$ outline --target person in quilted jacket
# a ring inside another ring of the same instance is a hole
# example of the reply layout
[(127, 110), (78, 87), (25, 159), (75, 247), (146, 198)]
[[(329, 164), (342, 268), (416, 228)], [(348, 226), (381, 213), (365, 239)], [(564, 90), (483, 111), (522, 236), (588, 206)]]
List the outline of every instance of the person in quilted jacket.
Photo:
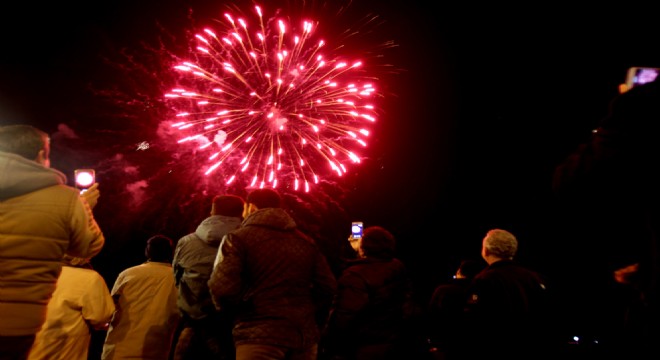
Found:
[(234, 318), (233, 338), (237, 360), (258, 359), (285, 359), (316, 360), (321, 329), (336, 290), (336, 280), (325, 257), (313, 239), (298, 230), (295, 222), (281, 205), (282, 201), (279, 193), (272, 189), (262, 188), (251, 191), (246, 198), (243, 215), (245, 219), (240, 227), (226, 235), (221, 245), (209, 283), (212, 298), (218, 310), (232, 313)]

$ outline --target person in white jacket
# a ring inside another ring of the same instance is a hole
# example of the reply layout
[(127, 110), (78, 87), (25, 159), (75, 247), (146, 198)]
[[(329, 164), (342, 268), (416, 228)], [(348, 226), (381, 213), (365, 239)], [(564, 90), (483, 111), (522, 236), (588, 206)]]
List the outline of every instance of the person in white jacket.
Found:
[(128, 268), (120, 273), (114, 283), (111, 293), (115, 301), (116, 309), (109, 327), (103, 347), (102, 359), (144, 359), (163, 360), (168, 359), (175, 331), (180, 319), (179, 310), (177, 304), (177, 291), (172, 269), (173, 243), (171, 239), (162, 235), (157, 235), (148, 239), (145, 252), (148, 261), (142, 264)]
[(87, 360), (91, 338), (91, 330), (105, 330), (115, 310), (115, 306), (109, 290), (103, 277), (93, 269), (88, 259), (65, 256), (64, 265), (48, 307), (45, 324), (37, 335), (29, 356), (28, 360)]

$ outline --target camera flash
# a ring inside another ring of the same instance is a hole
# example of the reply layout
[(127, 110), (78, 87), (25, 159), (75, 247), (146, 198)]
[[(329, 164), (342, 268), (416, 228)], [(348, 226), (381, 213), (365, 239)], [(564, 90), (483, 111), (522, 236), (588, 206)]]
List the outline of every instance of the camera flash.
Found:
[(89, 187), (95, 183), (95, 173), (93, 169), (77, 169), (74, 173), (75, 183), (77, 187), (81, 189), (85, 189)]

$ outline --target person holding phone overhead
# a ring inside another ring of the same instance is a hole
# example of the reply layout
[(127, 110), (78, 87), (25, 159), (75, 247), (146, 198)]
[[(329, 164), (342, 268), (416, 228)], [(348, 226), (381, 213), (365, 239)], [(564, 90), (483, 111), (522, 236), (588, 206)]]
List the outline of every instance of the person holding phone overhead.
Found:
[(66, 185), (67, 179), (63, 173), (50, 167), (50, 138), (47, 133), (29, 125), (19, 124), (0, 126), (0, 168), (2, 172), (0, 189), (0, 359), (23, 359), (27, 357), (36, 335), (46, 320), (47, 306), (56, 287), (57, 281), (62, 269), (65, 254), (75, 257), (90, 258), (98, 254), (104, 246), (105, 238), (92, 213), (93, 208), (99, 196), (98, 185), (81, 196), (77, 189)]
[[(574, 266), (574, 271), (580, 273), (592, 283), (602, 284), (597, 290), (607, 295), (598, 298), (597, 304), (614, 297), (610, 290), (617, 281), (638, 290), (642, 306), (621, 311), (622, 315), (611, 316), (616, 307), (594, 314), (591, 324), (599, 331), (607, 330), (602, 342), (610, 352), (618, 351), (632, 357), (632, 352), (649, 357), (660, 356), (657, 344), (660, 340), (660, 232), (660, 142), (658, 136), (660, 129), (660, 76), (653, 81), (631, 87), (631, 69), (627, 82), (619, 87), (621, 93), (610, 101), (608, 114), (602, 118), (588, 140), (580, 145), (555, 167), (552, 185), (560, 208), (555, 212), (565, 217), (562, 221), (568, 229), (558, 228), (564, 241), (583, 245), (587, 249)], [(574, 285), (576, 292), (570, 296), (576, 298), (585, 291), (585, 282)], [(589, 301), (578, 313), (593, 312), (594, 301)], [(594, 254), (587, 267), (580, 267), (584, 257)], [(593, 291), (589, 291), (589, 300), (594, 298)]]
[(338, 288), (323, 340), (323, 354), (326, 358), (357, 359), (401, 359), (407, 357), (404, 342), (407, 323), (413, 312), (412, 295), (412, 285), (405, 265), (395, 257), (396, 239), (388, 230), (379, 226), (371, 226), (364, 229), (362, 238), (356, 242), (359, 258), (349, 261), (338, 279)]

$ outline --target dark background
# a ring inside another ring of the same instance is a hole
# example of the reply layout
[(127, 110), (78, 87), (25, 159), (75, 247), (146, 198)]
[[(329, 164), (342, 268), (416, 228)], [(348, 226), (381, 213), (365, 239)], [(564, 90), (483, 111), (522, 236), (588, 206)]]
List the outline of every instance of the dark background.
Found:
[[(550, 186), (553, 167), (590, 134), (631, 66), (660, 66), (657, 13), (633, 2), (616, 1), (596, 6), (552, 3), (488, 4), (373, 0), (346, 2), (344, 13), (334, 16), (338, 3), (281, 1), (281, 7), (292, 16), (302, 14), (316, 18), (330, 37), (372, 15), (378, 15), (377, 27), (361, 35), (365, 51), (378, 52), (380, 65), (389, 65), (376, 70), (382, 95), (381, 113), (366, 159), (345, 178), (333, 179), (310, 194), (291, 198), (322, 207), (321, 232), (333, 257), (342, 251), (351, 220), (363, 220), (366, 226), (379, 224), (393, 231), (399, 242), (400, 255), (412, 270), (423, 298), (439, 282), (448, 279), (463, 256), (478, 257), (484, 233), (495, 226), (511, 230), (520, 239), (519, 261), (550, 275), (569, 272), (558, 257), (548, 255), (560, 217), (555, 213)], [(212, 183), (199, 183), (189, 169), (171, 159), (170, 149), (157, 143), (158, 103), (153, 103), (158, 87), (153, 75), (159, 71), (158, 59), (148, 50), (169, 34), (180, 33), (194, 22), (205, 23), (219, 17), (225, 6), (241, 2), (151, 0), (102, 2), (33, 4), (24, 2), (3, 5), (0, 28), (0, 123), (32, 123), (53, 134), (53, 166), (72, 176), (74, 167), (96, 167), (102, 195), (95, 212), (107, 238), (107, 246), (94, 262), (110, 285), (119, 271), (144, 260), (142, 251), (146, 237), (159, 232), (176, 239), (193, 229), (208, 212), (209, 197), (217, 190)], [(151, 150), (137, 156), (136, 143), (151, 141)], [(273, 1), (263, 6), (267, 12), (275, 8)], [(226, 189), (241, 194), (245, 189)], [(378, 47), (391, 41), (395, 46)]]

